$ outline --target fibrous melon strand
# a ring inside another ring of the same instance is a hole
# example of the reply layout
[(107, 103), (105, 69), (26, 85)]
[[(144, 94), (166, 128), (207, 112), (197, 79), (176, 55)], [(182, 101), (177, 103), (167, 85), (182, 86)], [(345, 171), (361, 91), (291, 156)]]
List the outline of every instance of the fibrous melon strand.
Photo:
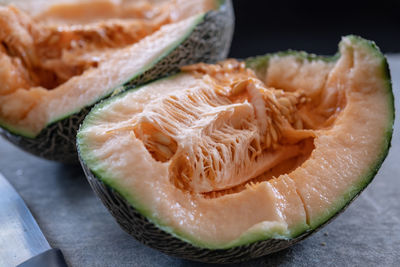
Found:
[[(141, 18), (134, 18), (137, 11), (133, 10), (134, 14), (124, 14), (124, 18), (116, 18), (91, 22), (83, 25), (76, 24), (70, 25), (65, 23), (46, 23), (45, 17), (34, 18), (13, 6), (0, 7), (0, 61), (2, 65), (0, 72), (0, 77), (6, 75), (5, 71), (19, 74), (17, 78), (24, 81), (14, 84), (8, 84), (0, 89), (0, 95), (20, 89), (27, 89), (38, 86), (48, 89), (53, 89), (75, 76), (80, 75), (87, 69), (96, 68), (101, 62), (101, 57), (113, 49), (121, 48), (134, 43), (155, 32), (162, 26), (171, 22), (172, 4), (168, 5), (157, 4), (152, 6), (153, 15)], [(3, 92), (2, 88), (8, 88), (7, 92)]]
[(233, 187), (221, 190), (204, 193), (201, 193), (203, 197), (208, 199), (220, 197), (228, 194), (232, 194), (240, 192), (248, 188), (251, 188), (262, 182), (267, 181), (276, 177), (279, 177), (280, 175), (289, 173), (293, 171), (309, 158), (311, 154), (314, 149), (314, 138), (310, 138), (302, 140), (298, 144), (300, 153), (296, 156), (290, 157), (274, 166), (262, 174), (252, 179), (248, 180), (241, 184), (233, 186)]
[(271, 88), (266, 88), (261, 81), (257, 79), (252, 71), (246, 69), (243, 64), (232, 60), (216, 65), (199, 64), (185, 67), (184, 70), (204, 81), (207, 86), (192, 89), (163, 97), (153, 104), (148, 106), (136, 118), (136, 122), (133, 127), (136, 137), (142, 141), (155, 160), (169, 163), (170, 181), (179, 188), (186, 191), (205, 194), (216, 191), (221, 191), (236, 187), (256, 178), (282, 162), (302, 155), (301, 145), (303, 140), (315, 137), (312, 131), (302, 129), (302, 120), (296, 115), (297, 109), (307, 101), (304, 95), (297, 92), (291, 93)]

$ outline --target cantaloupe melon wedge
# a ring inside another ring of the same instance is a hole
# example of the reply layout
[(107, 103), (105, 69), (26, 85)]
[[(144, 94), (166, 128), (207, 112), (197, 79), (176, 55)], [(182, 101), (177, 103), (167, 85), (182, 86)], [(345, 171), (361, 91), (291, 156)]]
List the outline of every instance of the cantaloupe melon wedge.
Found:
[(223, 59), (227, 55), (233, 31), (233, 13), (230, 1), (208, 0), (119, 1), (103, 0), (69, 1), (48, 1), (42, 5), (20, 0), (11, 2), (14, 6), (0, 6), (0, 43), (0, 133), (13, 143), (34, 154), (48, 159), (66, 162), (77, 162), (75, 139), (78, 126), (92, 106), (101, 100), (126, 89), (178, 71), (180, 66), (201, 61), (212, 62)]
[(267, 55), (246, 60), (246, 66), (232, 59), (216, 65), (198, 64), (184, 67), (182, 73), (145, 85), (139, 90), (132, 90), (97, 105), (85, 119), (77, 136), (77, 141), (81, 162), (90, 184), (123, 228), (141, 242), (168, 254), (199, 261), (224, 263), (242, 261), (261, 256), (283, 249), (305, 238), (336, 216), (369, 184), (381, 165), (389, 149), (394, 118), (394, 103), (388, 66), (386, 60), (374, 43), (355, 36), (345, 36), (339, 45), (339, 53), (333, 57), (322, 57), (293, 51)]

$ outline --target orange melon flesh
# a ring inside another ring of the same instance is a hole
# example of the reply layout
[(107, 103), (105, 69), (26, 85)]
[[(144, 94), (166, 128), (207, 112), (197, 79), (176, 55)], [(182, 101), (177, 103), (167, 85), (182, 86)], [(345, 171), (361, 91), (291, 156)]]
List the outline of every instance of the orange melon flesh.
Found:
[[(119, 3), (102, 0), (52, 4), (39, 11), (33, 9), (34, 16), (29, 15), (12, 6), (0, 8), (0, 23), (5, 30), (0, 38), (3, 42), (0, 48), (0, 78), (2, 82), (0, 89), (0, 121), (2, 125), (14, 132), (22, 133), (27, 136), (33, 137), (49, 124), (78, 111), (84, 107), (93, 104), (100, 98), (110, 93), (131, 78), (132, 73), (136, 73), (163, 55), (191, 31), (204, 12), (215, 8), (215, 1), (183, 1), (178, 0), (153, 2), (149, 1), (126, 1)], [(88, 7), (94, 5), (90, 14), (82, 18), (82, 13), (87, 13)], [(16, 4), (26, 8), (23, 2), (17, 1)]]
[[(341, 57), (330, 72), (325, 87), (337, 88), (339, 86), (344, 89), (347, 105), (335, 122), (334, 128), (319, 131), (315, 140), (315, 149), (308, 160), (304, 164), (289, 175), (294, 181), (300, 195), (304, 201), (308, 216), (307, 220), (311, 228), (315, 228), (343, 207), (366, 182), (365, 177), (376, 168), (376, 157), (382, 153), (382, 147), (386, 147), (386, 132), (390, 132), (391, 126), (385, 118), (391, 118), (393, 112), (390, 103), (390, 92), (381, 88), (386, 88), (385, 69), (381, 67), (382, 62), (370, 51), (350, 39), (345, 39), (341, 44)], [(364, 166), (357, 168), (353, 166)]]
[[(306, 151), (289, 158), (280, 157), (278, 161), (270, 165), (266, 160), (268, 153), (277, 154), (279, 150), (289, 147), (287, 138), (279, 141), (277, 146), (266, 147), (262, 155), (265, 173), (252, 175), (243, 180), (243, 172), (229, 177), (196, 174), (196, 168), (191, 169), (193, 177), (187, 177), (192, 183), (183, 184), (172, 179), (174, 174), (189, 173), (185, 168), (176, 170), (170, 166), (181, 159), (177, 157), (159, 157), (148, 145), (152, 133), (146, 130), (141, 134), (133, 126), (145, 122), (159, 127), (169, 125), (171, 118), (163, 122), (157, 121), (156, 110), (162, 111), (163, 102), (169, 96), (176, 100), (185, 95), (195, 98), (198, 91), (223, 93), (224, 87), (209, 81), (212, 74), (184, 73), (152, 83), (137, 91), (127, 93), (98, 105), (87, 117), (78, 135), (79, 152), (83, 160), (95, 175), (108, 185), (115, 189), (141, 213), (162, 229), (197, 246), (209, 248), (227, 248), (270, 238), (289, 239), (318, 226), (336, 213), (371, 179), (371, 173), (380, 159), (387, 141), (386, 132), (390, 131), (392, 112), (390, 91), (386, 88), (382, 57), (367, 44), (354, 37), (347, 37), (340, 43), (340, 58), (336, 62), (316, 59), (308, 61), (295, 56), (271, 56), (267, 69), (255, 71), (266, 86), (283, 89), (287, 95), (294, 91), (302, 91), (309, 100), (303, 104), (298, 104), (297, 111), (306, 129), (296, 128), (297, 133), (303, 135), (293, 146)], [(203, 111), (200, 103), (191, 107), (201, 115), (190, 130), (185, 128), (185, 118), (173, 117), (182, 123), (177, 136), (173, 134), (174, 128), (163, 128), (162, 132), (173, 137), (179, 147), (175, 155), (188, 147), (196, 147), (200, 142), (194, 133), (197, 127), (204, 135), (206, 127), (201, 128), (201, 121), (210, 122), (209, 116), (226, 112), (221, 108), (219, 112), (210, 108), (208, 113)], [(237, 97), (241, 101), (231, 104), (230, 114), (234, 117), (224, 122), (238, 128), (237, 119), (255, 116), (261, 130), (262, 125), (259, 101), (254, 100), (250, 94)], [(253, 115), (242, 111), (235, 113), (235, 103), (241, 107), (253, 107)], [(242, 161), (249, 162), (247, 172), (251, 172), (258, 163), (249, 160), (242, 154)], [(209, 99), (204, 96), (203, 101), (214, 107), (211, 100), (221, 96), (214, 96)], [(278, 128), (283, 137), (285, 128)], [(283, 115), (279, 112), (270, 118)], [(203, 152), (203, 156), (207, 158), (210, 154)], [(222, 159), (227, 154), (219, 152)], [(186, 119), (193, 115), (188, 111)], [(171, 141), (165, 140), (171, 149)], [(227, 181), (227, 188), (222, 186)], [(214, 167), (222, 172), (220, 167)]]

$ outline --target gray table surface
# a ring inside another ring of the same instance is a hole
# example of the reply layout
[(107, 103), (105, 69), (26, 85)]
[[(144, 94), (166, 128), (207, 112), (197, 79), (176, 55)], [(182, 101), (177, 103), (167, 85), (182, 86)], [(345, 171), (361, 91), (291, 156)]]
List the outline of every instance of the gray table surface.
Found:
[[(79, 166), (69, 166), (43, 160), (27, 154), (6, 142), (0, 139), (0, 170), (16, 188), (26, 202), (52, 246), (61, 248), (70, 266), (202, 266), (202, 264), (170, 257), (139, 243), (120, 228), (90, 188)], [(397, 111), (392, 147), (388, 156), (375, 179), (359, 198), (339, 217), (319, 232), (306, 240), (283, 251), (255, 260), (237, 266), (400, 266), (400, 252), (400, 138), (398, 129), (400, 116)], [(400, 108), (400, 55), (389, 55), (389, 62), (393, 79), (393, 89), (396, 96), (396, 106)]]

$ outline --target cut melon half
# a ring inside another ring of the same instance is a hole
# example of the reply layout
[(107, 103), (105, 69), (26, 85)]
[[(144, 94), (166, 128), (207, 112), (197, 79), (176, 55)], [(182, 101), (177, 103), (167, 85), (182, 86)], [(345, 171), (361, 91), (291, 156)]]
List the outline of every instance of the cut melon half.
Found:
[(364, 189), (377, 172), (389, 149), (394, 117), (394, 105), (388, 66), (384, 57), (374, 43), (355, 36), (346, 36), (340, 42), (338, 55), (330, 58), (291, 51), (248, 59), (245, 64), (232, 59), (215, 65), (199, 64), (183, 67), (181, 73), (149, 84), (138, 90), (132, 90), (97, 105), (86, 118), (77, 136), (78, 149), (82, 165), (93, 188), (123, 228), (143, 243), (169, 254), (199, 261), (225, 263), (242, 261), (268, 254), (289, 246), (305, 238), (338, 214)]
[[(233, 15), (230, 1), (208, 0), (197, 1), (191, 0), (133, 1), (90, 0), (92, 1), (59, 1), (29, 10), (25, 1), (17, 1), (8, 6), (0, 7), (0, 25), (3, 29), (0, 34), (0, 129), (2, 135), (25, 150), (48, 159), (70, 162), (77, 162), (75, 139), (77, 129), (91, 106), (105, 98), (130, 88), (178, 71), (180, 66), (201, 61), (212, 62), (223, 59), (227, 55), (233, 31)], [(21, 7), (25, 12), (15, 6)]]

